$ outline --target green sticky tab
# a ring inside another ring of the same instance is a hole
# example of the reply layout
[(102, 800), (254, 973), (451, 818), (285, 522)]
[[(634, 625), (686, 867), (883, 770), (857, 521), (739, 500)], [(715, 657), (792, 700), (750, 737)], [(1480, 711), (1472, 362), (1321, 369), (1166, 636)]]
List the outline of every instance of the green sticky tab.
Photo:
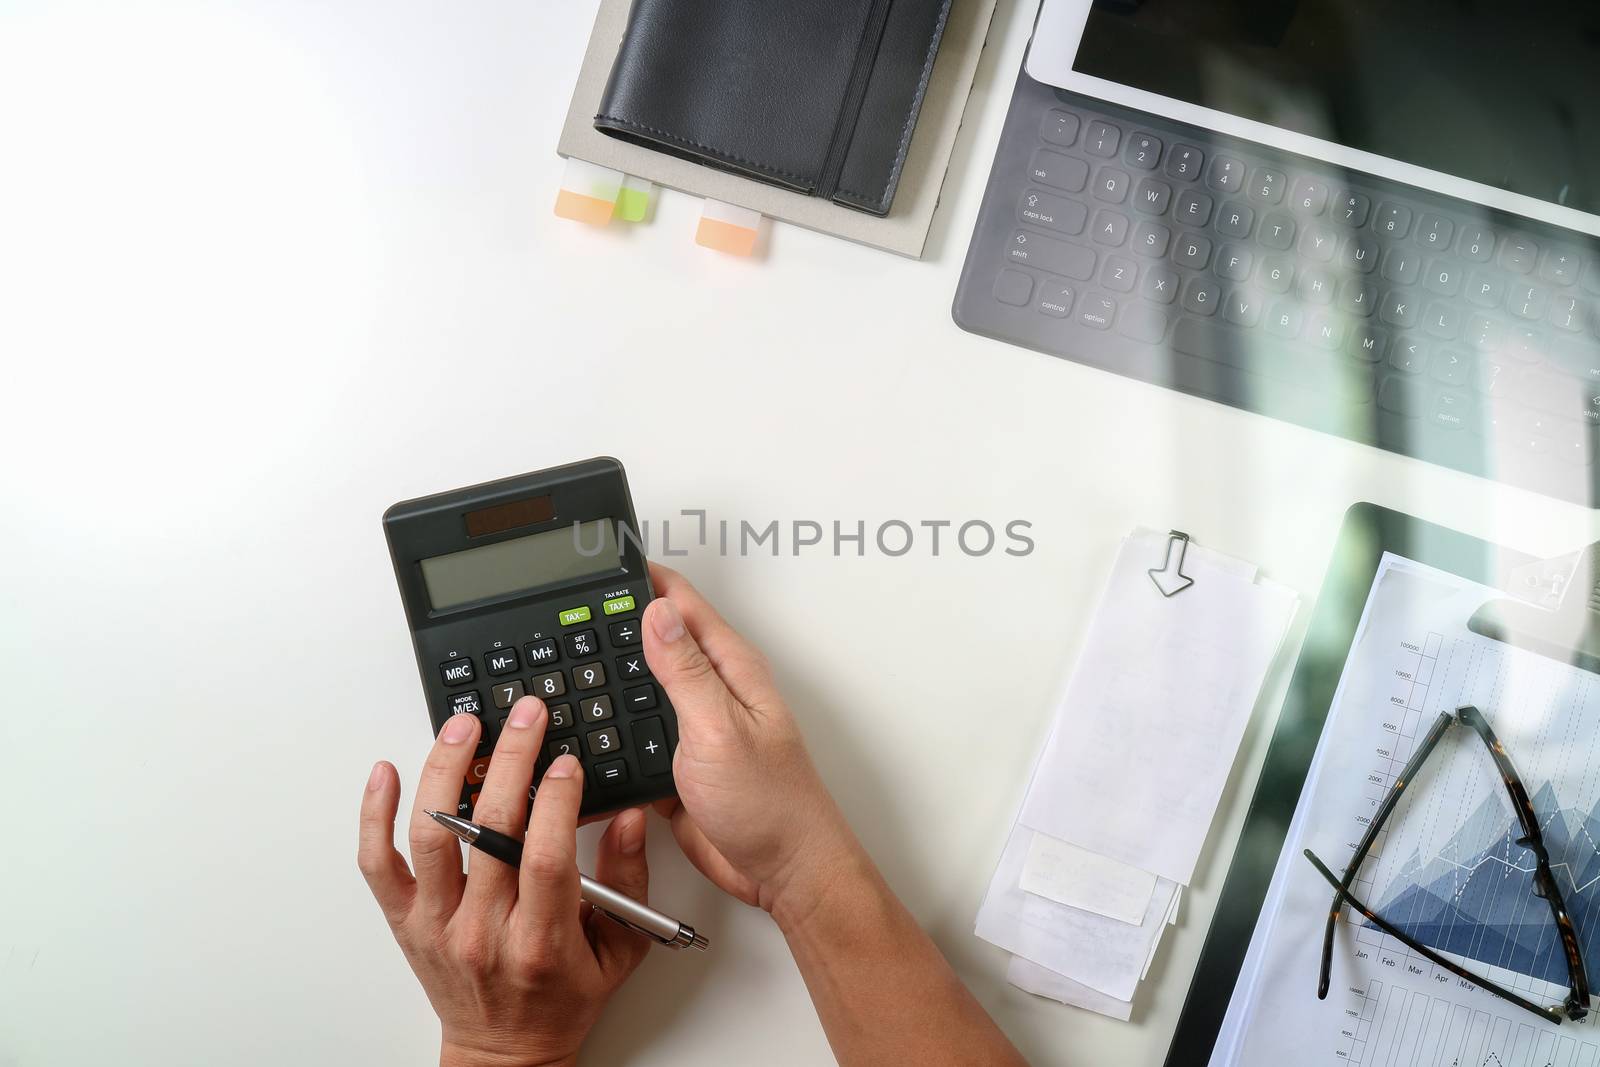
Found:
[(635, 606), (635, 598), (631, 595), (603, 601), (603, 614), (612, 615), (634, 610)]
[(574, 608), (562, 610), (559, 614), (560, 625), (566, 626), (589, 621), (591, 617), (591, 611), (588, 605)]
[(615, 218), (621, 221), (632, 222), (640, 222), (644, 220), (648, 211), (650, 197), (648, 192), (624, 187), (619, 192), (615, 205)]

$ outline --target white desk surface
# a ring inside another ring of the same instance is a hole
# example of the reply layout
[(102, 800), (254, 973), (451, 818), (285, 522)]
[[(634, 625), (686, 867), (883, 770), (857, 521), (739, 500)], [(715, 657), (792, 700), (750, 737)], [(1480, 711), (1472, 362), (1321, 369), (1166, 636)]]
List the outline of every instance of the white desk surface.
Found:
[[(891, 881), (999, 1023), (1036, 1064), (1160, 1064), (1294, 656), (1280, 662), (1195, 886), (1127, 1025), (1033, 999), (1003, 983), (1005, 955), (972, 936), (974, 914), (1119, 538), (1137, 523), (1179, 527), (1314, 597), (1344, 509), (1366, 498), (1546, 555), (1600, 534), (1586, 511), (959, 332), (948, 307), (1032, 17), (1028, 0), (1002, 0), (923, 264), (781, 227), (764, 262), (734, 261), (691, 244), (699, 204), (669, 193), (651, 226), (595, 232), (553, 217), (557, 137), (595, 2), (106, 4), (12, 0), (0, 12), (0, 398), (0, 586), (3, 596), (0, 804), (12, 824), (0, 886), (0, 1064), (431, 1063), (436, 1023), (355, 869), (355, 810), (370, 762), (388, 756), (412, 778), (430, 738), (378, 517), (391, 501), (606, 452), (626, 462), (641, 517), (660, 520), (692, 507), (735, 521), (1030, 520), (1038, 547), (1031, 556), (722, 557), (701, 548), (676, 561), (771, 656), (823, 773)], [(611, 1006), (587, 1049), (590, 1064), (825, 1063), (828, 1049), (782, 941), (765, 917), (716, 895), (652, 824), (654, 900), (712, 934), (708, 955), (654, 954)]]

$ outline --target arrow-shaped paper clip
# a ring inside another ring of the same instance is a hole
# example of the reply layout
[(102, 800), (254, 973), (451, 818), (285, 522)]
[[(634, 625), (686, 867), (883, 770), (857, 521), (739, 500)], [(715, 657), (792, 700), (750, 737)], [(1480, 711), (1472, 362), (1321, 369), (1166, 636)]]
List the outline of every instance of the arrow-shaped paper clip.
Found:
[[(1165, 560), (1161, 567), (1147, 569), (1147, 573), (1158, 590), (1165, 597), (1170, 598), (1177, 595), (1192, 586), (1195, 582), (1192, 578), (1183, 573), (1183, 565), (1190, 539), (1189, 534), (1176, 530), (1170, 530)], [(1174, 546), (1178, 547), (1175, 561), (1174, 559)], [(1177, 584), (1173, 584), (1172, 580), (1174, 576), (1179, 580)]]

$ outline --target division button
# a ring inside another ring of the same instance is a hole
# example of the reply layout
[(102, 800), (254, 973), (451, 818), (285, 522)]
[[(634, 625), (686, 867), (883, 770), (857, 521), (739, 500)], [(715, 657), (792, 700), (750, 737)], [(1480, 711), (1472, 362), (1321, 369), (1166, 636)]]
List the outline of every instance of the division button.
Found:
[(638, 621), (633, 620), (611, 623), (608, 630), (612, 645), (619, 647), (630, 647), (638, 645), (641, 639)]

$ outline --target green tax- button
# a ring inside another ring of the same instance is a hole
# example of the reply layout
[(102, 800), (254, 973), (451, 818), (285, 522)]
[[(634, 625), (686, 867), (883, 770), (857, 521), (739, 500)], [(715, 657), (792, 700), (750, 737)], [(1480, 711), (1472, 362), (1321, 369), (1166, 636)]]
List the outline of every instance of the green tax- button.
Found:
[(612, 615), (634, 610), (635, 606), (635, 598), (631, 595), (604, 601), (602, 607), (605, 615)]
[(559, 620), (561, 625), (566, 626), (589, 621), (591, 617), (591, 610), (587, 605), (575, 608), (559, 611)]

